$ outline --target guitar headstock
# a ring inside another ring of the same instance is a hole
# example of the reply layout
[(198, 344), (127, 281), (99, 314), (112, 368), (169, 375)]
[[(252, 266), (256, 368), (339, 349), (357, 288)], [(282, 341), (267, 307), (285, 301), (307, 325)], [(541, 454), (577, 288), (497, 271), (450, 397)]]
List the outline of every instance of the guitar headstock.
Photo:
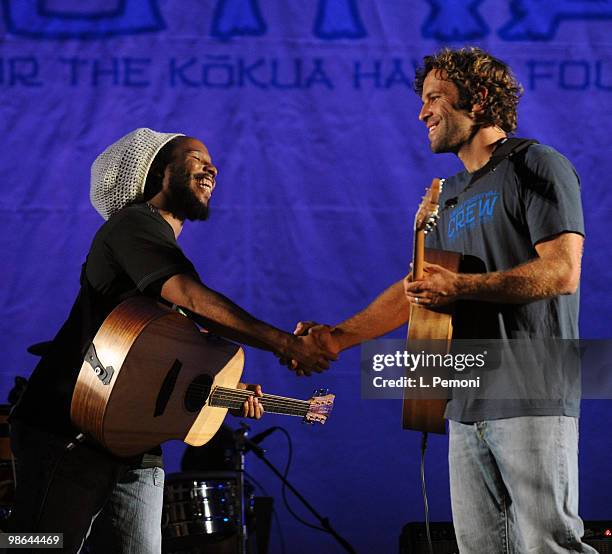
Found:
[(328, 389), (318, 389), (308, 401), (310, 405), (308, 413), (304, 417), (304, 422), (310, 424), (317, 423), (324, 424), (326, 421), (333, 408), (335, 395), (328, 393)]
[(432, 230), (437, 223), (439, 207), (439, 200), (444, 181), (443, 179), (434, 178), (429, 188), (427, 188), (415, 216), (414, 231), (423, 231), (426, 233)]

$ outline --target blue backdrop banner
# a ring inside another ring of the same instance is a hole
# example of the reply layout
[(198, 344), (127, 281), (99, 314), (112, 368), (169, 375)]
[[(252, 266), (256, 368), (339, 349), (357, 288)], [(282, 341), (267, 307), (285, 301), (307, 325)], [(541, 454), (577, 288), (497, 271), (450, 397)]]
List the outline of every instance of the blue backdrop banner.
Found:
[[(612, 170), (608, 131), (612, 114), (612, 0), (466, 0), (320, 0), (308, 2), (269, 0), (3, 0), (0, 21), (0, 124), (5, 144), (0, 162), (2, 271), (0, 336), (4, 355), (0, 384), (0, 400), (4, 400), (16, 375), (28, 376), (37, 359), (25, 352), (28, 345), (51, 338), (65, 318), (77, 292), (80, 266), (101, 220), (89, 203), (89, 172), (92, 161), (106, 146), (137, 126), (197, 136), (208, 146), (219, 173), (209, 222), (187, 225), (179, 241), (206, 284), (230, 297), (257, 316), (290, 331), (300, 318), (336, 323), (366, 306), (381, 290), (408, 272), (412, 218), (425, 187), (433, 177), (447, 177), (462, 168), (455, 156), (431, 154), (424, 125), (417, 118), (421, 102), (412, 90), (413, 72), (424, 56), (444, 46), (479, 45), (510, 64), (524, 87), (517, 135), (532, 137), (563, 152), (580, 173), (587, 231), (581, 290), (581, 335), (585, 338), (609, 338), (612, 311), (609, 221), (612, 214), (608, 180)], [(326, 385), (338, 396), (330, 422), (316, 429), (270, 416), (252, 426), (255, 432), (277, 423), (289, 429), (295, 447), (290, 479), (361, 552), (394, 552), (403, 523), (424, 519), (419, 482), (419, 435), (400, 430), (400, 401), (362, 400), (360, 393), (359, 350), (351, 350), (324, 375), (298, 379), (268, 354), (248, 349), (245, 376), (273, 393), (307, 398), (314, 388)], [(585, 519), (612, 519), (608, 478), (612, 452), (604, 432), (612, 423), (607, 401), (584, 400), (581, 424), (581, 513)], [(290, 517), (277, 496), (278, 521), (270, 551), (295, 553), (341, 551), (331, 537), (303, 526)], [(428, 467), (431, 519), (450, 520), (446, 438), (431, 440)], [(260, 460), (247, 458), (247, 469), (271, 495), (279, 496), (280, 486)], [(284, 437), (278, 433), (266, 442), (270, 459), (283, 466), (288, 452)], [(167, 471), (178, 471), (183, 444), (165, 445)]]

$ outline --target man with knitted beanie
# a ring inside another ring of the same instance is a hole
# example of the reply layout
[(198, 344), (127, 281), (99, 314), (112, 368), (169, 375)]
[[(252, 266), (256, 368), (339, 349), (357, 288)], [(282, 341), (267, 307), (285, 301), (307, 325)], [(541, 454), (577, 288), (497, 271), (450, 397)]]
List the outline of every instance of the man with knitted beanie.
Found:
[[(107, 222), (98, 230), (82, 269), (79, 293), (68, 318), (33, 372), (28, 388), (11, 416), (12, 446), (17, 459), (17, 498), (10, 531), (63, 533), (64, 552), (79, 552), (91, 530), (90, 551), (109, 553), (159, 553), (161, 549), (161, 516), (164, 477), (160, 448), (133, 459), (115, 458), (88, 440), (76, 440), (79, 432), (70, 421), (70, 404), (74, 385), (87, 347), (107, 315), (125, 299), (139, 294), (184, 308), (200, 325), (222, 336), (298, 360), (303, 373), (323, 371), (335, 356), (316, 345), (311, 337), (296, 337), (258, 320), (224, 296), (206, 287), (176, 242), (185, 220), (206, 220), (217, 173), (206, 146), (199, 140), (174, 133), (161, 133), (144, 128), (133, 131), (106, 149), (94, 162), (91, 173), (91, 202)], [(253, 396), (243, 404), (242, 416), (261, 418), (264, 409)], [(249, 386), (260, 396), (260, 386)]]

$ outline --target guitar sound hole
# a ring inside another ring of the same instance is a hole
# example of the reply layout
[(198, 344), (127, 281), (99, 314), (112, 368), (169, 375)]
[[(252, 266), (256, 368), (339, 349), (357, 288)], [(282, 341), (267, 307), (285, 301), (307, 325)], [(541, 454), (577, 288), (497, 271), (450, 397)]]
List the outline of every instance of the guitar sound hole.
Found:
[(203, 374), (194, 379), (189, 386), (185, 394), (184, 404), (187, 411), (190, 412), (197, 412), (201, 410), (209, 396), (213, 380), (211, 376)]

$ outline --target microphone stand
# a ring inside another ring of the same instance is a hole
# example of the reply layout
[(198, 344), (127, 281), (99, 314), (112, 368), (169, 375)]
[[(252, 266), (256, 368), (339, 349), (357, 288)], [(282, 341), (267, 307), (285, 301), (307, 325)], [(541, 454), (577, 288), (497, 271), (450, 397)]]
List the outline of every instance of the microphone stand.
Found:
[(284, 476), (265, 456), (265, 451), (254, 442), (245, 437), (244, 442), (254, 454), (268, 466), (268, 467), (287, 487), (302, 503), (319, 522), (326, 531), (333, 536), (336, 541), (340, 544), (345, 551), (351, 554), (357, 554), (352, 546), (332, 528), (328, 518), (321, 516), (315, 509), (297, 490)]
[(238, 554), (248, 554), (248, 536), (246, 522), (246, 511), (244, 495), (245, 494), (244, 479), (246, 445), (252, 442), (247, 438), (247, 434), (250, 428), (246, 425), (242, 424), (240, 429), (234, 431), (234, 439), (237, 451), (235, 455), (234, 462), (237, 479), (237, 495), (239, 500), (238, 550)]

